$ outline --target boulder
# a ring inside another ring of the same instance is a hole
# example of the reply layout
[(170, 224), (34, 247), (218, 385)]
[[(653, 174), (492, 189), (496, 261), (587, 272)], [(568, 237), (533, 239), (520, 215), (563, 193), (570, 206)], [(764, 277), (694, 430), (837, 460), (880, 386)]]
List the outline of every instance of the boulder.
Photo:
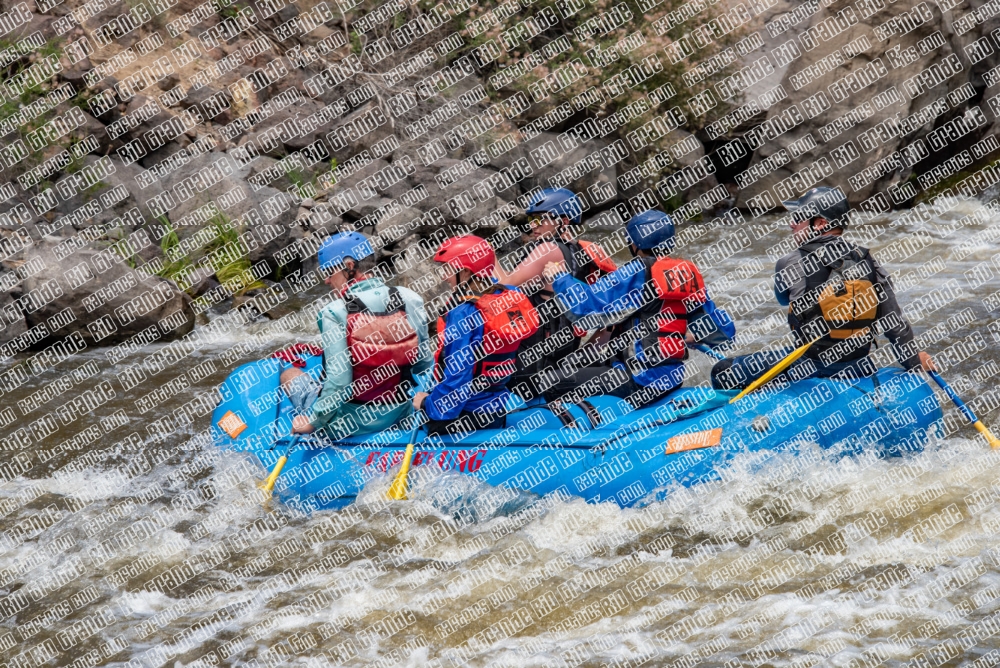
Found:
[[(164, 339), (176, 338), (190, 332), (194, 325), (194, 314), (191, 307), (191, 299), (169, 280), (135, 271), (112, 249), (96, 250), (84, 248), (66, 254), (68, 239), (46, 236), (25, 252), (25, 262), (41, 262), (46, 269), (24, 280), (21, 301), (27, 327), (44, 324), (53, 329), (52, 322), (63, 325), (54, 333), (61, 338), (78, 333), (88, 345), (108, 345), (122, 341), (150, 327), (157, 327)], [(151, 243), (142, 230), (129, 236), (122, 242), (135, 246)]]
[(432, 326), (437, 316), (444, 315), (435, 309), (433, 300), (440, 300), (450, 289), (446, 282), (439, 279), (440, 266), (433, 262), (431, 258), (437, 244), (429, 239), (421, 239), (416, 235), (412, 235), (399, 245), (403, 251), (392, 256), (388, 262), (396, 276), (394, 280), (395, 284), (409, 288), (422, 295), (426, 304), (430, 305), (428, 313)]
[[(157, 178), (137, 163), (125, 166), (119, 159), (112, 157), (116, 169), (115, 173), (105, 178), (104, 183), (113, 188), (119, 185), (128, 191), (128, 198), (115, 205), (118, 212), (138, 207), (145, 217), (150, 217), (150, 200), (162, 196), (164, 189), (164, 183), (161, 178)], [(179, 170), (184, 170), (186, 166), (181, 166)]]
[(166, 110), (159, 106), (155, 101), (143, 94), (138, 94), (129, 100), (126, 106), (126, 115), (132, 114), (141, 108), (146, 107), (152, 103), (157, 107), (157, 112), (151, 117), (128, 130), (121, 138), (123, 142), (142, 137), (146, 133), (150, 131), (154, 128), (172, 119), (176, 114)]
[[(7, 344), (22, 337), (28, 328), (19, 300), (22, 294), (21, 286), (16, 284), (21, 280), (12, 271), (0, 270), (0, 286), (4, 286), (0, 291), (0, 345)], [(15, 283), (15, 288), (7, 287)]]
[[(503, 221), (492, 215), (520, 193), (516, 186), (500, 190), (498, 195), (495, 189), (483, 189), (482, 183), (499, 182), (499, 173), (491, 169), (473, 166), (467, 161), (448, 159), (442, 159), (433, 164), (438, 176), (446, 179), (446, 185), (442, 188), (437, 180), (422, 183), (431, 195), (414, 204), (414, 208), (426, 212), (436, 208), (440, 213), (445, 224), (465, 225), (471, 228), (482, 226), (496, 229)], [(485, 229), (478, 234), (491, 234), (490, 229)]]
[[(98, 140), (98, 148), (92, 152), (102, 155), (106, 155), (115, 147), (121, 145), (120, 141), (111, 140), (107, 132), (104, 124), (92, 116), (88, 113), (84, 112), (85, 124), (78, 131), (84, 137), (91, 135)], [(60, 112), (65, 110), (60, 107)]]
[(664, 146), (676, 165), (682, 168), (692, 166), (705, 156), (705, 149), (701, 142), (691, 132), (678, 128), (669, 132), (659, 143)]
[[(354, 109), (331, 125), (327, 132), (358, 121), (364, 117), (371, 119), (371, 115), (380, 113), (387, 119), (384, 123), (362, 136), (357, 136), (355, 132), (349, 132), (343, 135), (343, 146), (337, 148), (334, 152), (334, 156), (341, 160), (356, 155), (393, 135), (396, 128), (395, 119), (389, 114), (385, 114), (384, 108), (374, 100), (361, 103), (358, 108)], [(317, 104), (317, 108), (324, 105)]]
[(196, 172), (215, 166), (226, 175), (202, 192), (192, 187), (189, 199), (179, 202), (167, 215), (182, 239), (208, 224), (200, 213), (214, 203), (230, 221), (242, 221), (243, 225), (238, 231), (242, 232), (252, 228), (260, 243), (250, 253), (251, 264), (269, 258), (289, 244), (289, 227), (295, 222), (297, 203), (290, 195), (267, 185), (256, 191), (247, 181), (253, 164), (242, 168), (227, 152), (209, 152), (194, 157), (182, 168), (161, 179), (161, 186), (178, 200), (185, 192), (186, 184), (182, 183)]
[[(894, 187), (909, 180), (916, 166), (921, 174), (966, 149), (988, 133), (1000, 131), (1000, 125), (986, 102), (979, 102), (984, 87), (982, 74), (1000, 63), (1000, 53), (993, 49), (974, 65), (969, 59), (970, 45), (995, 29), (995, 21), (987, 21), (958, 36), (954, 25), (968, 10), (941, 11), (937, 4), (911, 0), (890, 3), (834, 36), (809, 42), (810, 36), (830, 34), (821, 30), (806, 35), (806, 31), (853, 5), (845, 0), (835, 0), (775, 38), (769, 46), (744, 58), (743, 67), (767, 54), (772, 64), (782, 64), (781, 85), (788, 97), (768, 108), (767, 120), (776, 132), (755, 151), (751, 168), (765, 161), (778, 167), (742, 189), (737, 205), (759, 211), (814, 185), (840, 186), (854, 206), (883, 191), (892, 205), (906, 200)], [(979, 105), (986, 122), (957, 141), (946, 142), (936, 150), (926, 139), (929, 131)], [(934, 86), (913, 88), (911, 79), (928, 68), (954, 74)], [(898, 133), (880, 131), (934, 104), (943, 104), (941, 110), (918, 122), (907, 122)], [(802, 3), (781, 2), (754, 20), (771, 23)], [(791, 43), (800, 56), (785, 63), (781, 44)], [(773, 76), (748, 90), (750, 99), (775, 82)], [(1000, 90), (1000, 82), (991, 77), (994, 87), (986, 89), (986, 99)], [(802, 116), (802, 123), (788, 115), (793, 104)], [(831, 123), (848, 120), (838, 132), (829, 132)], [(809, 51), (802, 48), (802, 39), (813, 45)]]
[[(312, 100), (306, 100), (291, 106), (277, 110), (268, 118), (251, 129), (246, 135), (247, 139), (239, 139), (240, 144), (252, 140), (261, 153), (277, 159), (308, 146), (328, 133), (335, 122), (335, 120), (318, 127), (300, 137), (289, 137), (285, 139), (269, 138), (274, 136), (274, 130), (280, 126), (300, 128), (299, 120), (317, 112), (325, 105)], [(329, 149), (324, 141), (324, 148)]]
[[(69, 229), (79, 229), (89, 225), (108, 222), (134, 208), (138, 208), (145, 218), (150, 216), (147, 204), (151, 199), (163, 195), (163, 183), (159, 180), (153, 179), (146, 188), (142, 188), (136, 180), (137, 176), (145, 170), (136, 163), (125, 166), (117, 156), (112, 155), (110, 159), (116, 171), (106, 176), (92, 188), (80, 192), (67, 200), (61, 202), (56, 206), (57, 220), (59, 215), (70, 215), (88, 203), (96, 199), (100, 205), (100, 211), (94, 216), (72, 215), (73, 224)], [(99, 156), (87, 156), (84, 160), (84, 165), (89, 167), (98, 162)], [(128, 195), (119, 201), (113, 201), (117, 197), (110, 194), (114, 192), (121, 193), (123, 189)]]
[[(803, 4), (796, 0), (779, 0), (763, 12), (754, 16), (747, 34), (755, 30), (760, 39), (755, 48), (747, 47), (739, 58), (740, 67), (748, 67), (761, 58), (767, 56), (774, 70), (753, 83), (743, 91), (738, 104), (752, 104), (758, 101), (760, 108), (767, 110), (771, 104), (765, 96), (783, 81), (790, 68), (795, 66), (795, 62), (775, 57), (779, 48), (791, 39), (797, 40), (810, 26), (810, 21), (795, 22), (785, 31), (774, 35), (765, 28), (767, 24), (779, 21)], [(730, 10), (738, 3), (728, 0), (723, 9)]]
[(584, 141), (572, 141), (568, 135), (546, 132), (516, 146), (512, 149), (491, 158), (489, 165), (498, 170), (508, 170), (517, 165), (528, 165), (533, 172), (515, 187), (499, 194), (504, 200), (512, 201), (522, 194), (536, 188), (564, 187), (579, 193), (586, 192), (589, 200), (604, 203), (618, 198), (620, 193), (617, 181), (618, 168), (622, 162), (613, 163), (609, 149), (611, 142), (603, 139)]
[(348, 175), (342, 177), (328, 190), (332, 200), (338, 195), (346, 193), (349, 190), (356, 194), (351, 200), (358, 200), (358, 204), (352, 205), (349, 211), (355, 211), (367, 201), (357, 193), (359, 183), (368, 179), (377, 172), (388, 167), (389, 163), (384, 160), (375, 160), (370, 163)]

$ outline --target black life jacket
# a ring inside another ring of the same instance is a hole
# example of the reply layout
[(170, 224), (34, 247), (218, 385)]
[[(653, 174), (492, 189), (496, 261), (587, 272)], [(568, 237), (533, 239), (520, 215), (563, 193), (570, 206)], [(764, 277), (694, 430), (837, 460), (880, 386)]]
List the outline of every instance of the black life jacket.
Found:
[(515, 383), (523, 382), (526, 378), (537, 374), (547, 367), (554, 366), (561, 360), (575, 351), (578, 347), (581, 336), (580, 332), (566, 316), (557, 298), (544, 299), (539, 292), (528, 297), (538, 314), (540, 321), (539, 329), (530, 337), (523, 341), (517, 356)]
[(806, 354), (814, 358), (846, 339), (856, 337), (866, 342), (861, 345), (848, 347), (839, 361), (850, 361), (867, 355), (874, 336), (870, 329), (877, 319), (878, 305), (884, 296), (882, 284), (875, 272), (873, 262), (867, 249), (860, 248), (837, 236), (832, 239), (817, 239), (799, 248), (805, 273), (806, 290), (804, 295), (792, 301), (788, 309), (788, 323), (804, 344), (823, 332), (827, 332)]
[(561, 239), (552, 239), (561, 252), (569, 273), (579, 280), (592, 284), (601, 277), (615, 271), (617, 268), (614, 262), (604, 251), (600, 246), (595, 243), (581, 240), (565, 241)]

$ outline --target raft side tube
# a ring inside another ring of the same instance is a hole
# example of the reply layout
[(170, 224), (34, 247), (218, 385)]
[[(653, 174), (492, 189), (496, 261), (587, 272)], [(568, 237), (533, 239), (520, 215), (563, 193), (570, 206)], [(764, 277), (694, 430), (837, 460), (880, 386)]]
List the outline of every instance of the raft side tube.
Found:
[[(727, 403), (733, 393), (714, 392), (709, 388), (682, 388), (652, 406), (637, 411), (614, 397), (593, 397), (588, 400), (605, 419), (595, 426), (581, 406), (566, 407), (577, 426), (567, 427), (544, 406), (512, 412), (505, 430), (475, 430), (458, 437), (418, 437), (412, 467), (432, 466), (477, 478), (485, 483), (543, 495), (557, 491), (593, 502), (612, 500), (625, 508), (645, 500), (656, 490), (675, 484), (687, 486), (719, 478), (719, 469), (740, 453), (763, 451), (796, 451), (808, 442), (847, 456), (874, 447), (880, 456), (894, 456), (920, 450), (929, 435), (937, 435), (942, 412), (935, 394), (921, 374), (887, 367), (872, 377), (849, 382), (826, 379), (804, 379), (781, 389), (756, 392), (733, 404)], [(291, 453), (275, 489), (289, 503), (305, 510), (340, 508), (350, 504), (372, 478), (386, 475), (401, 462), (409, 434), (402, 428), (379, 433), (353, 436), (334, 442), (313, 437), (302, 438)], [(272, 358), (239, 366), (224, 382), (223, 399), (212, 415), (212, 433), (220, 446), (253, 453), (268, 470), (282, 453), (274, 440), (289, 433), (293, 408), (277, 382), (283, 364)], [(319, 356), (308, 357), (306, 371), (318, 371)]]

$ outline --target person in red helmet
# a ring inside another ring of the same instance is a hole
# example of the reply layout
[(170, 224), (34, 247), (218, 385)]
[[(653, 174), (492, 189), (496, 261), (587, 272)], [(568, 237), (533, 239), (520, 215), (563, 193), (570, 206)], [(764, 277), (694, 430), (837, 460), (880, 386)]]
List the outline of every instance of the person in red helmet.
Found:
[(441, 267), (441, 278), (453, 288), (446, 312), (438, 321), (438, 348), (435, 358), (434, 378), (438, 382), (431, 391), (417, 393), (412, 402), (416, 409), (423, 409), (429, 420), (429, 432), (438, 434), (504, 427), (509, 395), (507, 386), (515, 368), (516, 355), (521, 342), (538, 330), (538, 315), (526, 296), (517, 290), (495, 283), (492, 277), (496, 262), (495, 251), (486, 240), (472, 235), (446, 239), (433, 258)]

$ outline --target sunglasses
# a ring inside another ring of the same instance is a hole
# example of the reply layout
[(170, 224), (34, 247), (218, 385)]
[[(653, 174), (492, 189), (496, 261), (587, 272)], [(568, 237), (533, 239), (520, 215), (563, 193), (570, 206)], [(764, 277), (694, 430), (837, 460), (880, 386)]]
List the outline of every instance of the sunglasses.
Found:
[(550, 223), (557, 224), (560, 219), (552, 216), (544, 215), (544, 216), (537, 218), (529, 220), (528, 225), (529, 229), (534, 229), (543, 225), (543, 224)]

